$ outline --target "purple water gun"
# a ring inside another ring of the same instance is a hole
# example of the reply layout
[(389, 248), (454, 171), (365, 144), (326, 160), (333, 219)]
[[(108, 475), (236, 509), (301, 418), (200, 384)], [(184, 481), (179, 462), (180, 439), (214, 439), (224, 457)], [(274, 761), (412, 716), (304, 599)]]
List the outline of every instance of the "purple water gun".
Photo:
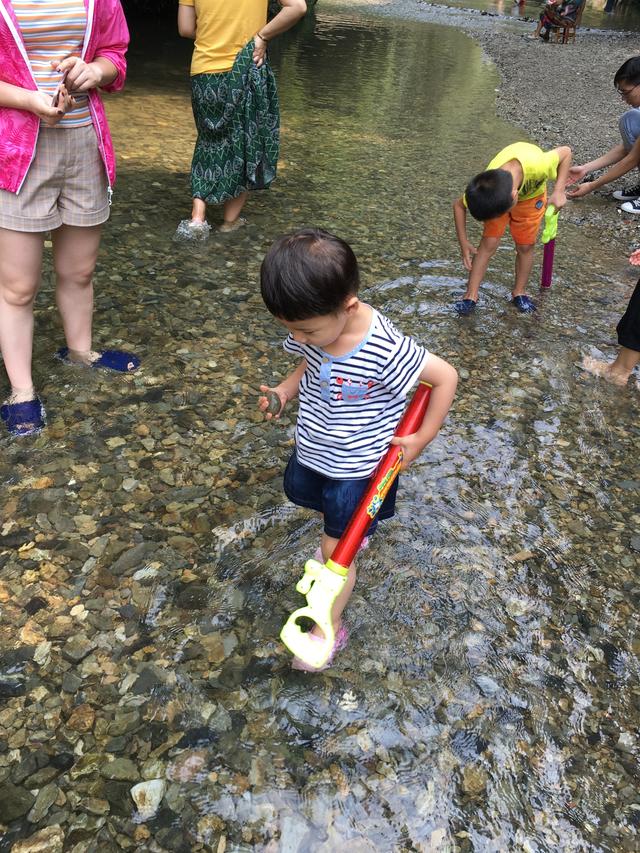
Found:
[(541, 288), (548, 290), (551, 286), (555, 247), (555, 241), (558, 225), (558, 212), (553, 204), (549, 204), (545, 212), (545, 222), (541, 237), (541, 241), (544, 247), (541, 280)]

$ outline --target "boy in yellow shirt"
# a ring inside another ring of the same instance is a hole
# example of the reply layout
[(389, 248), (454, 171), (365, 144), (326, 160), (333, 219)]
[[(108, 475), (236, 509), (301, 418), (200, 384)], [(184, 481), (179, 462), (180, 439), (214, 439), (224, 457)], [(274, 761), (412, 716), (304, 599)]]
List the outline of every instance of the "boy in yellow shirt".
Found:
[[(536, 238), (546, 207), (546, 182), (553, 179), (556, 184), (548, 202), (560, 210), (566, 202), (565, 188), (571, 163), (571, 148), (563, 146), (544, 152), (537, 146), (523, 141), (505, 147), (492, 160), (485, 171), (477, 175), (469, 182), (464, 195), (453, 203), (455, 225), (464, 265), (470, 274), (464, 298), (453, 305), (458, 314), (467, 315), (475, 311), (480, 287), (490, 260), (497, 249), (508, 223), (516, 248), (515, 280), (511, 301), (518, 310), (524, 313), (530, 313), (536, 310), (535, 304), (525, 292), (533, 264)], [(469, 242), (466, 229), (466, 209), (478, 220), (484, 223), (482, 238), (477, 249)]]

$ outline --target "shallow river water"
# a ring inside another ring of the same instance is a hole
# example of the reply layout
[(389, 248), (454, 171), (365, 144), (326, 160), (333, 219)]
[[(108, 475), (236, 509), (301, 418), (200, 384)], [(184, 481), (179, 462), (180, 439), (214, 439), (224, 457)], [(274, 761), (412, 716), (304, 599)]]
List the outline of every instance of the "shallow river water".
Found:
[[(0, 444), (0, 824), (0, 851), (39, 831), (64, 850), (273, 851), (311, 853), (378, 851), (628, 851), (638, 849), (639, 602), (638, 391), (612, 388), (578, 369), (583, 352), (614, 353), (615, 325), (634, 284), (625, 262), (572, 226), (560, 224), (554, 283), (533, 316), (518, 316), (507, 303), (515, 253), (507, 239), (491, 268), (475, 318), (459, 319), (450, 307), (465, 285), (451, 217), (451, 200), (500, 147), (522, 134), (494, 117), (495, 71), (472, 41), (455, 29), (369, 18), (326, 0), (316, 16), (272, 49), (283, 115), (281, 172), (271, 191), (249, 199), (247, 228), (195, 248), (171, 242), (175, 225), (189, 212), (188, 171), (193, 140), (187, 73), (190, 48), (159, 21), (136, 27), (127, 91), (107, 103), (119, 157), (119, 179), (97, 273), (95, 330), (98, 343), (133, 348), (144, 360), (138, 375), (117, 379), (58, 366), (50, 356), (60, 340), (48, 272), (37, 308), (36, 381), (49, 412), (49, 429), (38, 438)], [(280, 378), (292, 366), (281, 348), (282, 331), (263, 308), (257, 287), (258, 267), (268, 245), (283, 232), (309, 223), (332, 229), (351, 242), (361, 262), (365, 298), (461, 371), (458, 396), (441, 435), (403, 477), (397, 516), (381, 528), (359, 563), (359, 580), (346, 616), (352, 640), (331, 669), (315, 677), (293, 672), (277, 634), (288, 613), (303, 602), (294, 585), (320, 534), (318, 519), (284, 502), (280, 475), (292, 446), (293, 416), (268, 426), (257, 412), (255, 385)], [(154, 817), (136, 810), (129, 789), (153, 779), (162, 798)]]

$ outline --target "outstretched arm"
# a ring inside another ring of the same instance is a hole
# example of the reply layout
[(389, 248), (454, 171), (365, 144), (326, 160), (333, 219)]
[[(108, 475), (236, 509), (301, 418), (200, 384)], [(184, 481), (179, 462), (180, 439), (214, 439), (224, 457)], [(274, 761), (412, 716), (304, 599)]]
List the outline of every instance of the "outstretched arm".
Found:
[(575, 165), (570, 167), (568, 185), (581, 180), (588, 173), (601, 169), (618, 162), (624, 158), (626, 151), (623, 144), (620, 143), (598, 159), (586, 163), (582, 165)]
[(404, 455), (402, 466), (404, 470), (437, 435), (447, 415), (454, 397), (457, 385), (458, 377), (457, 371), (449, 363), (431, 353), (418, 379), (431, 384), (432, 388), (429, 404), (424, 420), (418, 431), (408, 436), (393, 438), (391, 443), (402, 447)]
[(622, 176), (640, 164), (640, 138), (638, 138), (627, 155), (602, 175), (590, 182), (583, 183), (568, 193), (569, 198), (579, 198)]

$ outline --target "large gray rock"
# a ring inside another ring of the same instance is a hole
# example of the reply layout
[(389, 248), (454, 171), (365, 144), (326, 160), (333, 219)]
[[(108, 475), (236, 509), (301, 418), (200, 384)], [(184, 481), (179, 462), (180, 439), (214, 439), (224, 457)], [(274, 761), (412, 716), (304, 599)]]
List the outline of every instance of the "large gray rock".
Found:
[(16, 819), (22, 817), (28, 813), (32, 807), (35, 801), (35, 797), (28, 791), (9, 782), (5, 782), (0, 785), (0, 823), (7, 824)]

